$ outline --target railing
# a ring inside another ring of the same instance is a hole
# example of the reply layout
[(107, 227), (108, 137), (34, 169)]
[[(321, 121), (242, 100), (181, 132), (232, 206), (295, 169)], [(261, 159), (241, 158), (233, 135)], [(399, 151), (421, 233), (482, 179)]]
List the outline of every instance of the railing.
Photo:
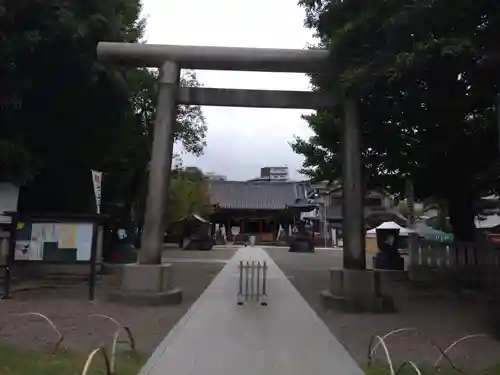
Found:
[(467, 286), (468, 287), (489, 287), (493, 290), (500, 285), (500, 248), (493, 244), (484, 242), (474, 243), (461, 243), (449, 245), (436, 244), (422, 242), (414, 251), (410, 250), (410, 278), (414, 281), (424, 281), (436, 283), (442, 282), (451, 283), (453, 287)]
[(500, 269), (500, 249), (496, 248), (490, 244), (458, 243), (460, 244), (447, 245), (428, 243), (423, 242), (419, 244), (415, 254), (410, 254), (410, 259), (412, 264), (426, 266), (433, 268), (447, 268), (457, 266), (493, 266)]

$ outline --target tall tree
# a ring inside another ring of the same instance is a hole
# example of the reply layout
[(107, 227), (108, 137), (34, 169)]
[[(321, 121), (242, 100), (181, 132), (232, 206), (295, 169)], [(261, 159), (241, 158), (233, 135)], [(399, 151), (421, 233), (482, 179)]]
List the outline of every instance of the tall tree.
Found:
[[(150, 70), (142, 69), (129, 73), (129, 82), (135, 91), (130, 94), (134, 112), (132, 123), (124, 135), (123, 141), (118, 143), (120, 150), (116, 150), (122, 157), (118, 163), (119, 167), (114, 169), (107, 177), (111, 182), (111, 186), (107, 185), (106, 188), (108, 211), (126, 219), (133, 213), (132, 218), (139, 221), (143, 214), (143, 207), (147, 192), (148, 166), (150, 159), (157, 95), (157, 73)], [(207, 127), (203, 114), (199, 106), (188, 106), (178, 105), (177, 110), (176, 127), (174, 135), (174, 140), (182, 145), (185, 150), (196, 155), (201, 155), (206, 144), (205, 138)], [(196, 87), (200, 85), (194, 73), (189, 71), (183, 74), (180, 82), (182, 86)], [(173, 162), (175, 170), (180, 170), (179, 157), (175, 156)]]
[(128, 99), (122, 87), (117, 69), (106, 69), (95, 61), (95, 48), (99, 39), (134, 41), (140, 37), (144, 25), (138, 18), (140, 7), (138, 1), (127, 0), (107, 2), (90, 1), (84, 4), (74, 1), (49, 0), (28, 2), (3, 2), (0, 11), (0, 40), (2, 52), (0, 63), (0, 75), (2, 84), (0, 88), (0, 113), (3, 162), (2, 176), (22, 183), (33, 177), (39, 182), (52, 182), (56, 206), (75, 190), (62, 188), (73, 179), (77, 188), (82, 182), (79, 172), (84, 166), (92, 166), (103, 148), (124, 123), (127, 116)]
[(181, 218), (190, 213), (196, 213), (204, 217), (208, 216), (212, 211), (212, 207), (210, 203), (208, 182), (204, 177), (203, 173), (198, 168), (188, 167), (177, 171), (172, 178), (171, 187), (169, 197), (168, 210), (166, 211), (165, 224), (167, 225), (173, 221)]
[[(495, 41), (500, 19), (500, 5), (492, 0), (466, 0), (459, 2), (444, 0), (331, 1), (327, 0), (300, 0), (307, 12), (306, 25), (316, 30), (322, 45), (330, 50), (330, 70), (311, 78), (318, 89), (334, 92), (339, 98), (348, 97), (357, 99), (360, 105), (364, 148), (363, 156), (367, 183), (404, 195), (404, 180), (410, 178), (414, 181), (416, 197), (420, 199), (435, 197), (446, 200), (455, 237), (462, 240), (474, 240), (474, 200), (479, 193), (491, 186), (482, 178), (496, 161), (497, 149), (494, 106), (500, 80), (495, 68), (500, 59), (500, 48)], [(342, 163), (340, 149), (341, 107), (328, 111), (319, 111), (307, 119), (315, 134), (308, 140), (297, 139), (292, 146), (295, 151), (306, 156), (305, 171), (314, 177), (339, 178)]]
[[(104, 171), (104, 209), (110, 212), (123, 214), (137, 197), (146, 169), (150, 151), (152, 122), (155, 108), (156, 73), (145, 69), (126, 69), (97, 62), (95, 52), (98, 41), (138, 42), (141, 38), (146, 23), (140, 17), (140, 0), (85, 1), (67, 0), (8, 1), (0, 3), (0, 152), (0, 179), (21, 183), (20, 209), (28, 211), (63, 211), (86, 212), (94, 208), (90, 175), (90, 168)], [(200, 107), (182, 107), (179, 112), (176, 139), (187, 151), (199, 154), (203, 151), (206, 126)], [(194, 75), (189, 73), (182, 78), (185, 85), (199, 85)]]

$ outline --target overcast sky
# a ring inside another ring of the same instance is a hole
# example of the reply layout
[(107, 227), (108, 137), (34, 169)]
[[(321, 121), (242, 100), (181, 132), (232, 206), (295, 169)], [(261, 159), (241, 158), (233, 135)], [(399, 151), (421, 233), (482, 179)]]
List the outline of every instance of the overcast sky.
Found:
[[(276, 48), (305, 48), (308, 43), (314, 42), (311, 31), (303, 27), (304, 10), (296, 5), (297, 0), (259, 0), (245, 1), (223, 0), (186, 0), (179, 2), (160, 0), (143, 0), (144, 14), (148, 19), (146, 33), (147, 42), (160, 44)], [(302, 158), (293, 152), (288, 143), (295, 136), (307, 137), (311, 134), (306, 122), (300, 118), (308, 110), (234, 108), (224, 107), (202, 107), (208, 124), (207, 145), (204, 155), (198, 158), (188, 154), (182, 155), (184, 165), (194, 165), (206, 172), (222, 174), (233, 180), (242, 180), (259, 176), (261, 166), (289, 166), (291, 178), (301, 178), (297, 171), (302, 165)], [(309, 90), (309, 80), (304, 74), (212, 71), (197, 71), (198, 80), (206, 87), (295, 90)]]

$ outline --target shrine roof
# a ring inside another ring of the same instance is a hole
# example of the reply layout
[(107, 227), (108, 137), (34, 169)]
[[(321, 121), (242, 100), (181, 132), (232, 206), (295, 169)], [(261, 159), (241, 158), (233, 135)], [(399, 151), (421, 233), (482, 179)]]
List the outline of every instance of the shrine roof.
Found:
[(209, 191), (211, 204), (217, 205), (221, 208), (232, 209), (267, 210), (283, 210), (290, 206), (293, 206), (299, 203), (307, 203), (306, 194), (307, 185), (301, 182), (285, 181), (209, 181)]

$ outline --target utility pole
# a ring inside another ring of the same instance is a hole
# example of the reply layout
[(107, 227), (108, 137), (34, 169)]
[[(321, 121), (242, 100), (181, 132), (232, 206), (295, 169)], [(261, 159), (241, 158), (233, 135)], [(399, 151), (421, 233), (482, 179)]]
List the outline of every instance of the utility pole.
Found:
[(497, 95), (496, 109), (497, 121), (497, 127), (498, 145), (498, 150), (500, 154), (500, 95)]
[(414, 265), (418, 258), (419, 237), (415, 230), (415, 205), (414, 188), (413, 181), (407, 176), (406, 183), (406, 198), (408, 209), (407, 226), (410, 230), (408, 237), (408, 245), (409, 259), (410, 267)]
[(408, 228), (413, 229), (414, 229), (415, 219), (415, 209), (414, 188), (413, 183), (411, 179), (407, 177), (406, 182), (406, 198), (408, 209), (408, 213), (407, 224)]
[(328, 195), (324, 194), (326, 195), (323, 195), (323, 229), (324, 243), (324, 247), (327, 248), (327, 202), (326, 204)]
[[(497, 143), (499, 155), (500, 155), (500, 95), (497, 95), (496, 100), (496, 105), (497, 125), (497, 129), (498, 145)], [(500, 199), (497, 199), (498, 207), (498, 212), (500, 215)]]

